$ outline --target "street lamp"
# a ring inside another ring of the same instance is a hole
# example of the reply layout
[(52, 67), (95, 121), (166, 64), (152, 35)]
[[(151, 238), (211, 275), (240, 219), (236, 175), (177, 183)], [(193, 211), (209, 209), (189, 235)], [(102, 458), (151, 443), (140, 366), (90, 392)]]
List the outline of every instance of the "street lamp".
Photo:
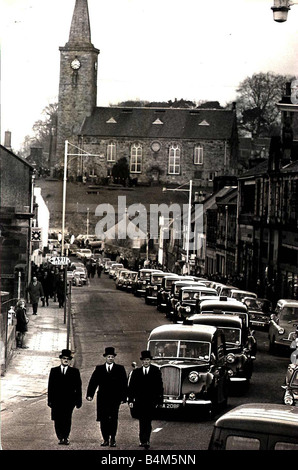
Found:
[(189, 193), (188, 211), (187, 228), (187, 233), (186, 254), (186, 259), (187, 273), (189, 274), (190, 269), (189, 268), (189, 251), (190, 239), (191, 219), (191, 213), (192, 193), (192, 180), (190, 180), (189, 183), (189, 188), (188, 190), (184, 189), (181, 189), (186, 183), (176, 188), (170, 189), (172, 188), (163, 188), (163, 192), (168, 191), (188, 191)]
[[(66, 191), (67, 175), (68, 157), (71, 156), (73, 157), (70, 161), (75, 158), (79, 156), (81, 157), (86, 156), (91, 157), (89, 156), (94, 156), (102, 158), (104, 157), (102, 155), (92, 154), (89, 153), (66, 140), (65, 142), (64, 161), (64, 169), (63, 186), (63, 190), (62, 213), (62, 227), (61, 250), (61, 254), (63, 257), (64, 253), (64, 249), (65, 227), (65, 222), (66, 200)], [(69, 144), (77, 149), (81, 152), (85, 153), (84, 154), (80, 153), (68, 153), (68, 148)]]
[(283, 22), (287, 21), (288, 10), (289, 11), (290, 10), (290, 6), (297, 4), (298, 4), (298, 2), (296, 2), (289, 0), (274, 0), (274, 4), (271, 8), (273, 12), (273, 17), (274, 21), (279, 22)]

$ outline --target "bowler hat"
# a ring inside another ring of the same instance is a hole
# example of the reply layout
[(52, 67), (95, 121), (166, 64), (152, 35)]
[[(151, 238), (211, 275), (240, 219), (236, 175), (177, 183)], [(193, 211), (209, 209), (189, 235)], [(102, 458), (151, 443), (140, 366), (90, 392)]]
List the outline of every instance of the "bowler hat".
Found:
[(151, 354), (149, 350), (144, 350), (146, 351), (142, 351), (141, 354), (140, 360), (148, 359), (152, 359), (152, 358)]
[(71, 359), (73, 358), (72, 353), (69, 349), (63, 349), (59, 357), (61, 359), (63, 357), (69, 357), (67, 358)]
[(106, 347), (105, 349), (105, 353), (103, 355), (104, 357), (110, 355), (116, 356), (117, 354), (115, 353), (115, 349), (112, 347)]

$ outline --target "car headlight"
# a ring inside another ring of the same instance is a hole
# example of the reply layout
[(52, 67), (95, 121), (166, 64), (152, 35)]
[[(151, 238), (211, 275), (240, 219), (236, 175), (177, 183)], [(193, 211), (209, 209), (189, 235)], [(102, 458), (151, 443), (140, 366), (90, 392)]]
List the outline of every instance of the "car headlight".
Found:
[(199, 379), (199, 373), (195, 371), (193, 371), (189, 373), (188, 378), (191, 383), (197, 383)]
[(233, 353), (229, 353), (227, 356), (227, 358), (226, 358), (228, 363), (234, 363), (235, 361), (235, 355)]
[(286, 392), (284, 396), (284, 404), (289, 405), (293, 405), (294, 401), (294, 399), (291, 393), (287, 392)]
[(278, 331), (279, 334), (282, 335), (283, 335), (285, 331), (284, 328), (279, 328)]
[(191, 313), (191, 307), (189, 306), (188, 305), (185, 309), (185, 311), (189, 313), (190, 311)]

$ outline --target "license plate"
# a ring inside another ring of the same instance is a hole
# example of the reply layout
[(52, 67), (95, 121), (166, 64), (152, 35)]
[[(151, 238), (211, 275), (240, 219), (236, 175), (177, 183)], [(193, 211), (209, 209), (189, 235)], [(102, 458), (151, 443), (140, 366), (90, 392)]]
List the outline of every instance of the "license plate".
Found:
[(179, 404), (167, 403), (165, 404), (163, 404), (162, 407), (164, 408), (171, 409), (175, 409), (179, 408)]

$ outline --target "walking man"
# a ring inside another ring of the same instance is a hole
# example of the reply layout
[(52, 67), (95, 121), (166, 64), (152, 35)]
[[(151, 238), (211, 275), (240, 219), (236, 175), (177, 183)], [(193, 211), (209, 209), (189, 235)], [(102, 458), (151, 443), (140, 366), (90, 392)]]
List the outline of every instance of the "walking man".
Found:
[(86, 399), (91, 402), (97, 389), (98, 389), (97, 398), (97, 421), (100, 421), (101, 432), (103, 439), (101, 446), (105, 446), (116, 447), (116, 436), (118, 425), (118, 416), (120, 404), (127, 402), (127, 377), (124, 366), (115, 363), (116, 354), (114, 347), (107, 347), (103, 355), (106, 359), (105, 363), (101, 365), (97, 365), (90, 379), (87, 391)]
[(82, 384), (79, 370), (75, 367), (71, 367), (70, 363), (73, 357), (71, 351), (67, 349), (63, 349), (59, 357), (61, 360), (61, 365), (57, 367), (52, 368), (50, 372), (48, 386), (48, 405), (51, 409), (51, 418), (54, 422), (55, 431), (61, 445), (70, 445), (69, 437), (71, 429), (73, 407), (80, 408), (82, 404)]
[(152, 420), (154, 417), (155, 410), (158, 404), (162, 403), (163, 393), (163, 386), (161, 373), (158, 367), (151, 364), (152, 357), (150, 351), (146, 350), (141, 352), (140, 360), (142, 361), (142, 366), (133, 370), (130, 377), (128, 388), (128, 399), (129, 405), (133, 410), (133, 416), (139, 420), (139, 438), (140, 442), (139, 446), (148, 449), (150, 446), (150, 439), (152, 428)]
[(38, 278), (34, 276), (27, 289), (29, 296), (31, 305), (32, 303), (33, 315), (37, 315), (38, 306), (39, 298), (43, 299), (44, 295), (44, 294), (41, 282), (36, 279)]

